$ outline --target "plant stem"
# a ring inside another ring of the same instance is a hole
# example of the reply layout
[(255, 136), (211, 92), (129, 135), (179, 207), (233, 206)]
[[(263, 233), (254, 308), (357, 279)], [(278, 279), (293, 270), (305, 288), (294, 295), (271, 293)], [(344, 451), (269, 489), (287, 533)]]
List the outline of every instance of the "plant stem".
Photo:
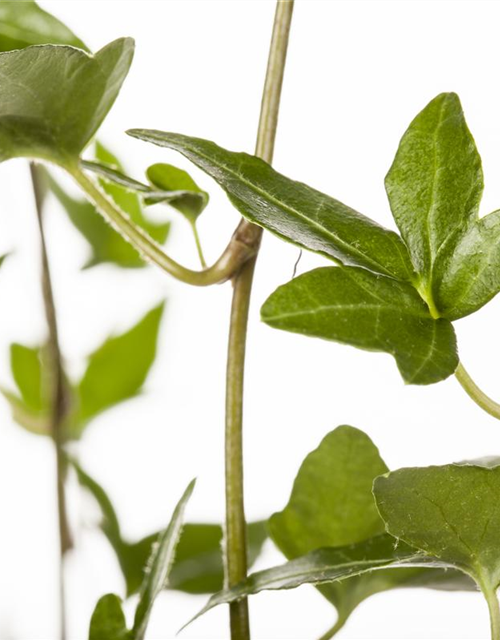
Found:
[(491, 632), (491, 640), (500, 640), (500, 608), (495, 588), (485, 588), (481, 585), (481, 589), (487, 602), (489, 612)]
[(193, 234), (195, 241), (196, 247), (201, 265), (203, 269), (207, 269), (207, 264), (204, 256), (197, 225), (196, 226), (196, 222), (192, 222), (191, 225)]
[(72, 542), (67, 517), (65, 493), (65, 482), (66, 468), (63, 447), (65, 438), (64, 433), (64, 423), (69, 401), (65, 379), (59, 342), (57, 321), (43, 221), (43, 193), (42, 176), (34, 163), (30, 163), (30, 170), (40, 237), (42, 277), (42, 290), (48, 333), (47, 356), (49, 387), (51, 395), (50, 418), (50, 428), (55, 447), (56, 457), (56, 482), (60, 547), (59, 587), (60, 595), (60, 640), (66, 640), (66, 619), (64, 566), (65, 554), (72, 546)]
[(191, 270), (181, 265), (167, 255), (159, 244), (154, 241), (150, 236), (139, 227), (104, 193), (96, 182), (85, 174), (79, 165), (65, 168), (83, 190), (87, 197), (109, 223), (139, 252), (144, 259), (156, 265), (180, 281), (196, 286), (207, 286), (225, 282), (231, 278), (246, 261), (256, 253), (260, 237), (251, 229), (244, 225), (238, 226), (225, 250), (217, 261), (210, 267), (201, 271)]
[[(242, 439), (244, 372), (248, 316), (253, 278), (262, 229), (243, 220), (238, 228), (243, 231), (248, 230), (254, 240), (256, 252), (240, 269), (233, 278), (233, 294), (230, 321), (226, 382), (225, 470), (226, 484), (225, 572), (227, 587), (233, 586), (246, 578), (247, 566), (246, 522), (244, 508)], [(278, 0), (276, 10), (261, 108), (256, 147), (256, 154), (268, 162), (272, 161), (278, 118), (279, 107), (293, 6), (293, 0)], [(230, 624), (232, 640), (248, 640), (250, 636), (248, 606), (247, 598), (230, 604)]]
[(455, 377), (466, 392), (473, 401), (486, 412), (495, 418), (500, 420), (500, 405), (494, 401), (481, 390), (472, 379), (462, 364), (460, 362), (455, 372)]
[(331, 640), (344, 626), (346, 622), (347, 618), (339, 617), (333, 626), (324, 634), (318, 640)]

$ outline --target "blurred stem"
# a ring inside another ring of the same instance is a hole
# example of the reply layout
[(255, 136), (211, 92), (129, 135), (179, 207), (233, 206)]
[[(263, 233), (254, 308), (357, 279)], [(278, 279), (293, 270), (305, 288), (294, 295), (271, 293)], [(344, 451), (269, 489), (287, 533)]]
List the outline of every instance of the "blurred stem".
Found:
[(500, 420), (500, 404), (494, 401), (479, 388), (470, 376), (462, 364), (460, 362), (455, 372), (455, 376), (462, 387), (473, 401), (486, 412), (495, 418)]
[[(226, 494), (225, 562), (226, 586), (231, 587), (245, 579), (247, 574), (247, 559), (246, 522), (244, 508), (243, 473), (243, 451), (242, 440), (244, 372), (248, 317), (253, 278), (262, 229), (243, 220), (237, 228), (248, 231), (253, 237), (256, 249), (255, 255), (243, 264), (240, 269), (233, 277), (233, 294), (230, 321), (226, 381), (226, 401), (225, 458)], [(294, 4), (293, 0), (278, 0), (276, 10), (261, 108), (255, 154), (271, 164), (273, 155), (282, 85), (287, 51), (289, 32)], [(248, 602), (246, 598), (230, 604), (230, 623), (232, 640), (248, 640), (250, 636)]]
[(333, 626), (324, 634), (318, 640), (331, 640), (344, 626), (348, 618), (343, 617), (339, 617)]
[(195, 241), (198, 254), (202, 268), (205, 269), (207, 268), (207, 264), (205, 260), (201, 243), (196, 222), (192, 222), (191, 225)]
[(38, 167), (34, 163), (30, 163), (30, 167), (40, 239), (41, 255), (41, 279), (43, 299), (48, 333), (47, 356), (47, 364), (51, 396), (50, 419), (50, 426), (56, 454), (56, 481), (60, 546), (59, 586), (60, 592), (60, 640), (66, 640), (66, 616), (65, 593), (64, 566), (65, 555), (72, 545), (67, 516), (65, 493), (65, 484), (66, 466), (63, 447), (65, 439), (64, 428), (65, 417), (68, 405), (68, 393), (66, 385), (59, 342), (57, 321), (43, 221), (43, 178)]

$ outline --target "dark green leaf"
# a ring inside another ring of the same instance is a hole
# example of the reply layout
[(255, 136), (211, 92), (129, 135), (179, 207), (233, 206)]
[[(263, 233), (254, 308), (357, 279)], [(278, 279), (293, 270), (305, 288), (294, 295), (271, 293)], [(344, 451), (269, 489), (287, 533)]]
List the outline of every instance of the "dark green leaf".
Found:
[(386, 178), (386, 187), (394, 217), (408, 246), (416, 269), (422, 277), (422, 293), (432, 300), (434, 265), (441, 255), (453, 254), (454, 249), (453, 238), (470, 220), (476, 218), (483, 187), (483, 178), (480, 158), (473, 139), (467, 126), (458, 96), (453, 93), (444, 93), (439, 95), (415, 118), (402, 138), (395, 160)]
[(135, 615), (134, 624), (131, 634), (134, 640), (143, 640), (155, 600), (165, 586), (173, 563), (176, 549), (182, 529), (185, 508), (195, 486), (194, 479), (188, 486), (176, 507), (174, 511), (169, 525), (165, 531), (161, 534), (150, 558), (147, 572), (143, 582)]
[(374, 484), (374, 492), (378, 508), (390, 534), (420, 550), (469, 574), (486, 594), (500, 586), (500, 466), (490, 467), (473, 464), (457, 464), (435, 467), (402, 469), (377, 478)]
[(258, 593), (264, 590), (293, 589), (305, 584), (322, 585), (354, 578), (383, 570), (400, 568), (404, 573), (410, 567), (422, 567), (444, 569), (446, 564), (426, 557), (404, 543), (398, 544), (391, 536), (382, 535), (366, 541), (345, 547), (319, 549), (279, 566), (252, 574), (246, 581), (233, 588), (214, 595), (194, 619), (202, 615), (217, 605), (236, 601), (244, 597)]
[(282, 238), (298, 245), (339, 261), (364, 267), (376, 272), (403, 280), (413, 280), (413, 270), (406, 247), (397, 234), (384, 228), (338, 201), (303, 184), (289, 179), (275, 171), (264, 161), (244, 153), (232, 153), (208, 141), (160, 131), (135, 129), (128, 132), (131, 136), (165, 147), (179, 151), (218, 182), (226, 192), (234, 206), (249, 220), (266, 228)]
[(79, 413), (76, 428), (81, 431), (87, 422), (101, 412), (120, 402), (136, 396), (144, 383), (155, 358), (159, 326), (165, 305), (161, 304), (146, 314), (132, 329), (121, 335), (110, 338), (90, 356), (86, 371), (77, 389), (79, 400)]
[(21, 156), (25, 156), (49, 160), (70, 169), (76, 164), (80, 154), (97, 130), (112, 106), (129, 69), (133, 55), (134, 41), (126, 38), (114, 41), (92, 56), (79, 49), (66, 46), (42, 45), (0, 54), (0, 156), (0, 160)]
[[(147, 174), (148, 179), (154, 188), (167, 193), (167, 197), (162, 197), (161, 193), (147, 197), (145, 201), (152, 204), (157, 202), (166, 201), (175, 209), (185, 216), (191, 224), (195, 224), (196, 220), (208, 204), (209, 196), (205, 191), (201, 190), (188, 173), (174, 166), (162, 163), (158, 163), (148, 167)], [(178, 197), (173, 197), (170, 192), (180, 192)]]
[(126, 626), (126, 622), (122, 607), (121, 600), (119, 597), (113, 594), (107, 594), (99, 599), (91, 618), (89, 634), (89, 640), (128, 640), (130, 636)]
[(300, 276), (276, 290), (262, 306), (262, 320), (273, 327), (307, 335), (349, 344), (362, 349), (387, 352), (394, 356), (401, 374), (407, 383), (428, 384), (440, 381), (453, 373), (458, 364), (455, 335), (452, 325), (445, 319), (434, 320), (430, 315), (427, 307), (412, 286), (358, 268), (346, 267), (319, 268)]
[(82, 49), (86, 49), (85, 45), (62, 23), (50, 14), (39, 7), (37, 3), (32, 0), (13, 1), (1, 0), (0, 5), (0, 51), (9, 51), (15, 49), (21, 49), (31, 45), (52, 44), (70, 45)]
[(443, 317), (453, 320), (463, 317), (478, 310), (500, 291), (500, 211), (496, 211), (481, 219), (472, 221), (456, 240), (453, 251), (448, 252), (436, 265), (435, 272), (436, 276), (435, 293), (436, 305)]

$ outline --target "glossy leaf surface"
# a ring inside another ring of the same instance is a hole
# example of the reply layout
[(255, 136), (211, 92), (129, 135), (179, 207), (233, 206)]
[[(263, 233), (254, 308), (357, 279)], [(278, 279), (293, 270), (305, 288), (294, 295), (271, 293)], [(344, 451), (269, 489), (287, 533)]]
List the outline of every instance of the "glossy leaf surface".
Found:
[(500, 212), (496, 211), (480, 219), (472, 221), (456, 240), (453, 251), (444, 256), (436, 267), (436, 291), (435, 295), (436, 305), (444, 317), (455, 320), (475, 312), (492, 299), (500, 290)]
[(0, 51), (9, 51), (15, 49), (21, 49), (31, 45), (52, 44), (69, 45), (86, 50), (85, 45), (70, 29), (52, 15), (40, 8), (38, 4), (32, 0), (13, 1), (3, 0), (0, 3)]
[(217, 181), (226, 192), (234, 206), (249, 220), (273, 232), (281, 238), (344, 263), (358, 265), (379, 273), (403, 280), (412, 280), (413, 270), (406, 247), (397, 234), (384, 228), (338, 201), (304, 184), (291, 180), (275, 171), (265, 162), (248, 154), (230, 152), (209, 141), (160, 131), (135, 129), (128, 132), (131, 136), (165, 147), (177, 150)]
[(48, 160), (69, 168), (75, 165), (80, 154), (97, 130), (115, 101), (132, 61), (134, 45), (133, 40), (125, 38), (114, 41), (92, 56), (81, 50), (66, 46), (44, 45), (0, 53), (0, 161), (15, 157), (24, 156)]
[(455, 334), (452, 325), (445, 319), (433, 320), (426, 306), (412, 286), (373, 274), (363, 269), (348, 267), (320, 268), (302, 275), (277, 289), (264, 304), (261, 311), (262, 319), (266, 324), (276, 328), (348, 344), (367, 350), (387, 352), (393, 356), (406, 383), (421, 384), (435, 383), (451, 375), (458, 365)]
[(442, 253), (453, 252), (453, 236), (477, 215), (483, 188), (483, 178), (480, 158), (465, 120), (459, 98), (455, 93), (442, 93), (430, 102), (424, 110), (417, 115), (402, 138), (395, 160), (386, 178), (386, 187), (394, 217), (408, 246), (416, 269), (422, 275), (425, 287), (430, 295), (433, 282), (433, 268)]

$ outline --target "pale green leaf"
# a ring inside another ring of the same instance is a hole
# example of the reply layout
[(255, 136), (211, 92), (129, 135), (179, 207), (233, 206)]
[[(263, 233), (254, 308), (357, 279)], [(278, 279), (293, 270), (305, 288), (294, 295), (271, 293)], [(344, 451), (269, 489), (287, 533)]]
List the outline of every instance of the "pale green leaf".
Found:
[(133, 40), (125, 38), (114, 41), (92, 56), (82, 50), (67, 46), (53, 45), (41, 45), (0, 54), (0, 161), (19, 156), (24, 156), (48, 160), (69, 168), (77, 164), (79, 155), (94, 135), (115, 101), (132, 61), (134, 45)]
[(379, 273), (403, 280), (413, 280), (413, 271), (408, 252), (400, 237), (338, 201), (304, 184), (291, 180), (273, 170), (270, 165), (258, 158), (247, 154), (230, 152), (209, 141), (160, 131), (135, 129), (128, 132), (132, 136), (158, 145), (179, 151), (218, 182), (228, 195), (234, 206), (249, 220), (260, 225), (284, 239), (343, 263), (358, 265)]
[(69, 45), (83, 49), (87, 49), (84, 43), (69, 29), (61, 22), (53, 16), (39, 7), (37, 3), (32, 0), (0, 0), (0, 51), (9, 51), (15, 49), (21, 49), (31, 45), (52, 44)]
[(118, 336), (111, 337), (89, 357), (88, 365), (84, 375), (77, 388), (77, 393), (79, 400), (79, 412), (76, 428), (81, 430), (87, 421), (114, 405), (137, 395), (144, 383), (155, 358), (159, 327), (165, 305), (161, 304), (150, 311), (130, 330)]
[(273, 327), (306, 335), (344, 343), (366, 350), (386, 352), (394, 356), (402, 376), (407, 383), (420, 384), (434, 383), (446, 378), (454, 372), (458, 364), (455, 335), (452, 325), (445, 319), (434, 320), (430, 315), (427, 307), (412, 286), (354, 267), (332, 267), (317, 269), (302, 275), (277, 289), (264, 304), (261, 311), (263, 321)]

